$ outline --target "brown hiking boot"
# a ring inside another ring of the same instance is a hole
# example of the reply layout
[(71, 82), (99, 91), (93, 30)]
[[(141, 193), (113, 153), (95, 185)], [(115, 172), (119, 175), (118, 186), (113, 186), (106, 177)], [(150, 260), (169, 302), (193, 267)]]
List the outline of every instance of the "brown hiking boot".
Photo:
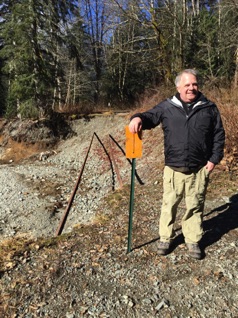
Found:
[(167, 255), (170, 251), (170, 242), (166, 242), (160, 241), (158, 244), (158, 254), (161, 255)]
[(186, 243), (187, 249), (188, 247), (188, 252), (191, 257), (197, 259), (201, 259), (202, 257), (202, 253), (198, 243)]

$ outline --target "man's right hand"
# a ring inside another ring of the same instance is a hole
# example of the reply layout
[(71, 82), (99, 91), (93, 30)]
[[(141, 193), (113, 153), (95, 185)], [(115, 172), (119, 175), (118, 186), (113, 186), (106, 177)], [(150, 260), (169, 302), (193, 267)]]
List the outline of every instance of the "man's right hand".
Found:
[(140, 117), (136, 117), (132, 119), (129, 124), (129, 131), (132, 133), (138, 133), (142, 128), (142, 121)]

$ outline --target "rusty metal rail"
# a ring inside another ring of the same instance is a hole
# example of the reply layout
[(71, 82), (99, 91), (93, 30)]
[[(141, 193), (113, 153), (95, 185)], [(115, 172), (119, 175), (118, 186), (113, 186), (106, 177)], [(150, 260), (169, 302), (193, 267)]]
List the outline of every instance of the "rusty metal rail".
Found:
[(82, 175), (84, 170), (89, 153), (91, 148), (94, 136), (95, 133), (94, 133), (91, 139), (91, 141), (87, 151), (85, 159), (76, 183), (74, 189), (72, 193), (66, 209), (64, 214), (58, 227), (56, 232), (56, 236), (60, 235), (62, 232), (65, 224), (72, 204), (76, 193), (81, 180)]
[(112, 161), (110, 155), (106, 149), (103, 143), (100, 139), (98, 135), (95, 132), (95, 135), (102, 147), (104, 151), (108, 158), (110, 165), (110, 166), (112, 173), (112, 189), (114, 192), (115, 188), (115, 175)]
[(110, 153), (114, 167), (115, 167), (115, 171), (117, 175), (118, 183), (119, 181), (120, 188), (122, 188), (123, 184), (119, 171), (115, 158), (112, 146), (111, 140), (112, 140), (109, 134), (109, 145)]
[(114, 164), (116, 174), (121, 188), (122, 186), (122, 180), (120, 176), (119, 170), (114, 156), (110, 139), (113, 140), (115, 144), (119, 147), (123, 154), (125, 155), (125, 153), (119, 145), (111, 135), (109, 135), (109, 141), (110, 153), (108, 153), (104, 145), (96, 133), (94, 132), (84, 160), (81, 170), (74, 188), (70, 198), (64, 214), (60, 222), (55, 234), (57, 236), (61, 234), (62, 232), (68, 216), (75, 196), (81, 180), (83, 173), (88, 157), (93, 141), (94, 137), (95, 136), (103, 148), (109, 160), (112, 173), (113, 190), (114, 190), (115, 182), (115, 175), (113, 167)]

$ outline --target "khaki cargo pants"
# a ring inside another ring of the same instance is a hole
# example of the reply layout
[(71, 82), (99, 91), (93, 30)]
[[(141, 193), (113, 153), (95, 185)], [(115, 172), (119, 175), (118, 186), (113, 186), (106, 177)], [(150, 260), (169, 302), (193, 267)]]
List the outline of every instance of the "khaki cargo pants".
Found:
[(174, 226), (178, 206), (182, 199), (185, 198), (186, 207), (186, 211), (182, 218), (182, 231), (186, 243), (196, 243), (201, 240), (203, 233), (202, 223), (205, 197), (209, 178), (209, 174), (205, 168), (206, 167), (201, 168), (198, 172), (188, 174), (175, 171), (165, 165), (164, 172), (164, 191), (159, 227), (160, 240), (166, 242), (170, 241), (175, 237)]

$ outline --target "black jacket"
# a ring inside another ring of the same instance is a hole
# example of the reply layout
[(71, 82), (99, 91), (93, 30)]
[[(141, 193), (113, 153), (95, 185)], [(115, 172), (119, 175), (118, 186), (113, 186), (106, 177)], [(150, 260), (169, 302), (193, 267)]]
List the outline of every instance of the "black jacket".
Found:
[(164, 133), (164, 142), (165, 164), (174, 167), (184, 167), (192, 169), (207, 165), (206, 164), (208, 160), (215, 164), (219, 163), (223, 156), (224, 145), (225, 141), (225, 134), (220, 114), (215, 104), (210, 101), (200, 93), (199, 98), (195, 103), (191, 105), (192, 109), (187, 116), (180, 100), (175, 96), (163, 101), (153, 108), (145, 112), (133, 115), (131, 119), (139, 116), (142, 120), (142, 130), (149, 129), (156, 127), (161, 123)]

